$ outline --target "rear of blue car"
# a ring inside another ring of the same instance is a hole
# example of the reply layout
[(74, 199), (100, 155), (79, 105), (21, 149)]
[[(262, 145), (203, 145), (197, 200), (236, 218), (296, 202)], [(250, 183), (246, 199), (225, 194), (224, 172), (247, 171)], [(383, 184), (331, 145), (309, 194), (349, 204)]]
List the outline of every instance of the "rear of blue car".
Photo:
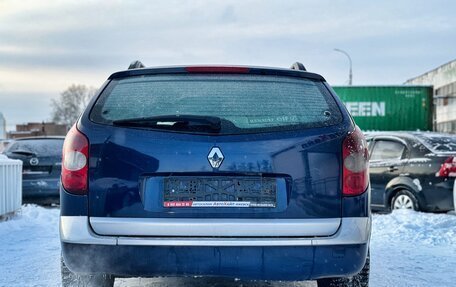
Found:
[(266, 280), (305, 280), (320, 279), (319, 285), (333, 284), (366, 271), (370, 231), (369, 186), (366, 142), (341, 103), (321, 76), (299, 70), (247, 67), (171, 67), (167, 68), (143, 68), (116, 73), (111, 76), (67, 136), (63, 152), (60, 223), (63, 260), (63, 283), (77, 280), (110, 287), (115, 277), (150, 276), (210, 276)]

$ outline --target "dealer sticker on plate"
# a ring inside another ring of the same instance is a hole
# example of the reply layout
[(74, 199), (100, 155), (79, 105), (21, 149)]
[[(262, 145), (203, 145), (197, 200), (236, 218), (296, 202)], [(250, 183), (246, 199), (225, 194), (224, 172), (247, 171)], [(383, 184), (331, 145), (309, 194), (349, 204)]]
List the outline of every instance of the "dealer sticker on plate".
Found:
[(245, 201), (165, 201), (163, 204), (164, 207), (200, 207), (223, 208), (240, 208), (259, 207), (274, 208), (276, 203), (266, 203), (268, 202), (261, 203)]

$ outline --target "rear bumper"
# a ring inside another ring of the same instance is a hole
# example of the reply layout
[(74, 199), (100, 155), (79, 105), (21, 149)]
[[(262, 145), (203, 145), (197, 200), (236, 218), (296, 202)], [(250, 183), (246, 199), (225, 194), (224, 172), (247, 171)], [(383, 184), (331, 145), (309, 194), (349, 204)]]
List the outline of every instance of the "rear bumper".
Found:
[(133, 236), (142, 237), (163, 236), (210, 237), (306, 237), (329, 236), (335, 234), (338, 230), (341, 223), (341, 218), (297, 219), (269, 219), (257, 218), (253, 219), (221, 218), (124, 218), (102, 217), (90, 217), (90, 226), (95, 233), (100, 235)]
[(58, 201), (59, 195), (59, 188), (60, 182), (59, 178), (45, 178), (41, 179), (23, 179), (22, 183), (23, 187), (23, 198), (27, 201), (33, 201), (37, 200), (50, 199)]
[(236, 238), (230, 237), (223, 238), (219, 237), (169, 237), (143, 237), (121, 236), (106, 236), (97, 234), (90, 228), (88, 216), (60, 216), (60, 235), (61, 241), (66, 243), (108, 245), (131, 245), (154, 246), (304, 246), (364, 244), (369, 241), (371, 228), (371, 217), (360, 217), (342, 218), (339, 228), (334, 235), (317, 237), (274, 237), (270, 238), (262, 237), (240, 237)]
[(62, 243), (62, 252), (66, 265), (75, 273), (104, 273), (122, 277), (183, 276), (208, 276), (260, 280), (287, 280), (291, 281), (308, 280), (337, 276), (351, 276), (357, 274), (364, 265), (368, 250), (368, 244), (329, 246), (224, 246), (220, 247), (206, 246), (141, 246), (121, 245), (111, 246)]
[(304, 280), (335, 276), (350, 276), (360, 271), (364, 264), (370, 239), (371, 221), (369, 217), (361, 217), (343, 218), (340, 227), (334, 235), (323, 237), (288, 238), (282, 237), (268, 238), (262, 237), (253, 238), (175, 237), (149, 237), (101, 236), (96, 234), (90, 229), (88, 217), (83, 216), (61, 216), (60, 227), (63, 254), (66, 264), (72, 271), (82, 273), (108, 273), (120, 276), (192, 276), (197, 275), (231, 277), (247, 279), (282, 280)]

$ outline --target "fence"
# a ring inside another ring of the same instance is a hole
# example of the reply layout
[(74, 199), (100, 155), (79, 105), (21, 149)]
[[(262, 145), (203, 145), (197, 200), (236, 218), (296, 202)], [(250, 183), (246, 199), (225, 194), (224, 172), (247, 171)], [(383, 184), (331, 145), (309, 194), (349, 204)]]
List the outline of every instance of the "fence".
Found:
[(0, 217), (8, 214), (14, 212), (20, 208), (22, 203), (22, 161), (18, 160), (12, 160), (7, 158), (4, 155), (0, 155)]

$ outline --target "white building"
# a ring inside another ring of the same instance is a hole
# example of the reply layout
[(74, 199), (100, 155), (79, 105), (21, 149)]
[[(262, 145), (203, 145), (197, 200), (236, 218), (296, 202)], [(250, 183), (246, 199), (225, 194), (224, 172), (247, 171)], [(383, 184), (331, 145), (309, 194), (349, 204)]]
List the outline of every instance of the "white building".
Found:
[(2, 113), (0, 113), (0, 140), (2, 139), (6, 139), (6, 121)]
[(404, 84), (421, 85), (433, 85), (434, 87), (435, 123), (435, 130), (445, 132), (456, 133), (456, 59), (414, 78), (407, 80)]

